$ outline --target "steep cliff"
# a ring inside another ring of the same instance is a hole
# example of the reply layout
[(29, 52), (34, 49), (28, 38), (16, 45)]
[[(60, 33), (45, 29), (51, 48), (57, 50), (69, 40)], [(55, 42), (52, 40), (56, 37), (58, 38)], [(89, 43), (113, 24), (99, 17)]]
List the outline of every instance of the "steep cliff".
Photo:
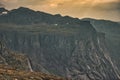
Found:
[(105, 33), (105, 38), (107, 45), (109, 52), (110, 50), (110, 55), (115, 61), (115, 62), (117, 65), (120, 71), (120, 62), (119, 64), (120, 58), (120, 34), (119, 36), (120, 32), (120, 26), (119, 22), (115, 22), (107, 20), (99, 20), (87, 18), (83, 18), (85, 19), (81, 19), (85, 21), (90, 21), (94, 28), (99, 32)]
[[(65, 18), (58, 15), (57, 14), (57, 18), (53, 18), (52, 22), (50, 19), (52, 19), (52, 14), (50, 18), (49, 16), (48, 19), (43, 18), (40, 17), (38, 18), (43, 20), (43, 22), (40, 21), (39, 24), (32, 24), (28, 22), (23, 24), (14, 22), (15, 21), (8, 21), (8, 23), (1, 23), (0, 26), (0, 37), (5, 40), (7, 45), (10, 49), (15, 50), (19, 52), (26, 53), (30, 58), (31, 66), (34, 71), (40, 71), (45, 72), (51, 74), (55, 74), (61, 76), (69, 78), (67, 79), (80, 80), (119, 80), (120, 78), (119, 70), (118, 70), (116, 64), (115, 66), (113, 62), (109, 56), (109, 53), (107, 49), (105, 39), (104, 39), (105, 34), (96, 32), (96, 31), (90, 23), (89, 21), (83, 21), (69, 17)], [(4, 22), (8, 19), (7, 17), (8, 15), (5, 16), (6, 19), (0, 21), (0, 22)], [(65, 20), (62, 22), (58, 22), (60, 21), (58, 20)], [(55, 19), (59, 21), (54, 20)]]
[(15, 50), (23, 53), (27, 53), (29, 56), (31, 60), (33, 70), (38, 71), (38, 70), (44, 72), (48, 73), (57, 74), (57, 75), (71, 78), (75, 80), (83, 79), (84, 80), (90, 80), (92, 79), (97, 80), (95, 79), (102, 80), (117, 80), (119, 79), (119, 75), (117, 71), (117, 67), (113, 64), (106, 48), (104, 40), (104, 35), (100, 34), (96, 33), (98, 32), (93, 31), (90, 33), (85, 33), (88, 35), (78, 36), (80, 35), (79, 32), (73, 34), (69, 33), (62, 33), (60, 32), (56, 33), (52, 33), (44, 32), (46, 33), (34, 32), (31, 31), (31, 32), (11, 30), (2, 30), (1, 32), (1, 36), (6, 42), (9, 47), (13, 50)]

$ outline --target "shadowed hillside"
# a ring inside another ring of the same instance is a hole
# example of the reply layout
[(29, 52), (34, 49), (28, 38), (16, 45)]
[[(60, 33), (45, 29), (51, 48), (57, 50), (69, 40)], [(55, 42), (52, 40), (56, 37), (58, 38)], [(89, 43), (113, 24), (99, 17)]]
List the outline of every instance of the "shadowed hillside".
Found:
[(4, 46), (3, 42), (0, 41), (0, 80), (52, 80), (50, 79), (55, 80), (64, 80), (64, 79), (59, 77), (42, 73), (38, 72), (34, 72), (32, 71), (31, 73), (30, 69), (28, 59), (25, 55), (21, 54), (19, 54), (8, 49)]

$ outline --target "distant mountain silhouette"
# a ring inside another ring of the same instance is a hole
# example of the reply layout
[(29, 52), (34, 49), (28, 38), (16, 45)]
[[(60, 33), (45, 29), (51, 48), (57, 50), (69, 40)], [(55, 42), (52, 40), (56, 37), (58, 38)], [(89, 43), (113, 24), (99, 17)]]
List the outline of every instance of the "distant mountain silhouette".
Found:
[(7, 23), (22, 24), (22, 25), (27, 24), (37, 24), (41, 23), (56, 24), (82, 24), (83, 22), (83, 25), (85, 21), (81, 21), (77, 18), (74, 18), (67, 16), (62, 17), (62, 16), (58, 14), (54, 15), (53, 15), (46, 13), (38, 11), (35, 11), (28, 8), (23, 7), (19, 7), (21, 8), (10, 10), (12, 11), (9, 11), (7, 15), (4, 15), (0, 16), (0, 23), (3, 22), (1, 23), (6, 23), (7, 21)]

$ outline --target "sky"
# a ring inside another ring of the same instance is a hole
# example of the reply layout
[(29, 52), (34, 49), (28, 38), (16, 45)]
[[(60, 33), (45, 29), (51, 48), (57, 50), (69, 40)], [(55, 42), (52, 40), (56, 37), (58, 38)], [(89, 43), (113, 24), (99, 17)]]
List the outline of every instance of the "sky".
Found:
[(84, 18), (90, 18), (103, 19), (116, 21), (120, 21), (120, 0), (0, 0), (0, 7), (4, 7), (10, 10), (10, 9), (14, 9), (20, 7), (20, 6), (25, 7), (29, 7), (27, 8), (33, 9), (38, 11), (42, 11), (53, 14), (60, 14), (64, 16), (67, 15), (74, 17), (81, 18), (79, 19)]

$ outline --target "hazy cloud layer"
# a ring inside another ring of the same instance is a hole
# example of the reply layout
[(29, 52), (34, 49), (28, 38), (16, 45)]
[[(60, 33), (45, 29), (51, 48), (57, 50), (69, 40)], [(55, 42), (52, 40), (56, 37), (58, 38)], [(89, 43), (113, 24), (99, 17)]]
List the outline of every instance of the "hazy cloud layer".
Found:
[(114, 20), (119, 20), (120, 22), (120, 18), (118, 17), (120, 13), (120, 0), (0, 0), (0, 4), (1, 2), (0, 6), (3, 6), (3, 4), (8, 8), (11, 9), (16, 8), (20, 6), (23, 6), (28, 7), (32, 9), (39, 10), (55, 14), (60, 13), (64, 15), (68, 15), (81, 18), (82, 17), (87, 17), (102, 18)]
[(5, 7), (5, 5), (0, 2), (0, 7)]
[(120, 11), (120, 2), (112, 2), (108, 3), (104, 3), (94, 6), (100, 10), (105, 10), (110, 11), (115, 10)]

